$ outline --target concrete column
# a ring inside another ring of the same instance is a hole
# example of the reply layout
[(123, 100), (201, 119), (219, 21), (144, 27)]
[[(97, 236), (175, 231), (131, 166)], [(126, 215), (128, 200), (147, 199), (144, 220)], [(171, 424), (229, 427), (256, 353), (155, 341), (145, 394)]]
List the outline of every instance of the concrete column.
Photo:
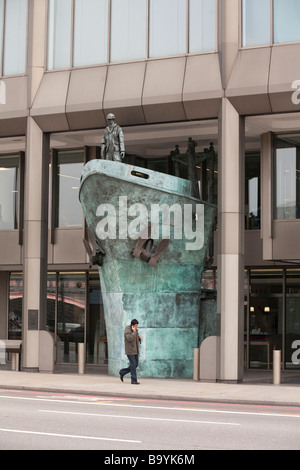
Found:
[(241, 381), (243, 376), (244, 310), (244, 177), (244, 118), (241, 118), (235, 109), (227, 99), (223, 97), (219, 118), (218, 184), (218, 299), (217, 308), (219, 324), (218, 359), (218, 380), (224, 381), (235, 382)]
[(46, 60), (47, 23), (47, 0), (29, 0), (29, 11), (28, 15), (29, 19), (28, 36), (28, 68), (27, 72), (28, 80), (28, 107), (30, 110), (37, 92), (44, 73), (44, 69)]
[(38, 369), (39, 363), (39, 329), (45, 329), (46, 325), (47, 291), (47, 260), (48, 214), (49, 168), (49, 135), (44, 135), (33, 119), (29, 117), (27, 127), (26, 159), (25, 172), (25, 200), (24, 223), (24, 280), (23, 303), (23, 369)]
[[(48, 223), (49, 155), (49, 136), (44, 134), (32, 118), (28, 117), (27, 124), (25, 168), (25, 193), (24, 216), (23, 272), (24, 280), (23, 303), (23, 328), (22, 337), (23, 341), (22, 360), (23, 369), (34, 370), (39, 368), (39, 329), (44, 329), (46, 325), (47, 251)], [(28, 109), (30, 110), (34, 101), (37, 91), (43, 76), (45, 63), (47, 28), (47, 0), (29, 0), (28, 19), (29, 23), (28, 32), (28, 53), (27, 66), (28, 88)]]
[(219, 27), (219, 32), (218, 36), (219, 40), (219, 52), (221, 75), (223, 87), (226, 90), (234, 64), (238, 54), (239, 48), (239, 36), (241, 12), (240, 9), (240, 0), (219, 0), (218, 5), (219, 19), (218, 23)]

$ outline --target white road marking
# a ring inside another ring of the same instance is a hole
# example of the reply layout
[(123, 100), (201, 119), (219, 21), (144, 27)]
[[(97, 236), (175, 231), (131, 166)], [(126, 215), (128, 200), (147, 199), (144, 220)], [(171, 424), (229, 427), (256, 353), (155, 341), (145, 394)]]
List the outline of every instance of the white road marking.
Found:
[(131, 443), (141, 443), (141, 441), (133, 440), (122, 439), (110, 438), (99, 437), (89, 436), (71, 435), (67, 434), (49, 433), (45, 432), (30, 431), (24, 430), (8, 429), (0, 428), (0, 432), (26, 434), (36, 435), (43, 436), (60, 437), (64, 438), (81, 439), (93, 440), (110, 441), (122, 442)]
[(114, 418), (121, 419), (119, 418), (144, 420), (161, 421), (174, 422), (185, 423), (210, 424), (225, 425), (240, 426), (240, 424), (236, 423), (217, 422), (193, 420), (174, 419), (170, 418), (161, 418), (147, 417), (139, 416), (111, 415), (94, 413), (72, 412), (65, 411), (47, 410), (38, 410), (39, 412), (50, 413), (64, 414), (73, 415), (92, 416), (97, 417), (105, 417)]
[[(96, 402), (94, 401), (82, 401), (74, 400), (41, 398), (31, 397), (23, 397), (11, 396), (3, 395), (5, 396), (0, 396), (0, 398), (9, 399), (35, 401), (48, 402), (53, 403), (76, 404), (99, 406), (134, 408), (165, 410), (187, 411), (195, 413), (197, 412), (206, 413), (231, 414), (232, 415), (247, 415), (260, 416), (277, 417), (300, 418), (300, 414), (294, 414), (282, 413), (242, 411), (224, 410), (193, 408), (174, 407), (158, 406), (137, 405), (114, 403), (105, 403), (101, 401)], [(101, 400), (101, 397), (98, 398)]]

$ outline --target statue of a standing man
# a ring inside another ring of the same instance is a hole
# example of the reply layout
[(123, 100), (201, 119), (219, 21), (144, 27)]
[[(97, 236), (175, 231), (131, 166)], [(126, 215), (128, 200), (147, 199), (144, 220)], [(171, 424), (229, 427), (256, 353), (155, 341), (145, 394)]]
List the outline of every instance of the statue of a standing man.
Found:
[(120, 126), (115, 123), (115, 115), (110, 112), (107, 116), (108, 125), (105, 130), (101, 145), (101, 158), (103, 159), (116, 161), (121, 162), (125, 155), (125, 150), (124, 135), (122, 130)]

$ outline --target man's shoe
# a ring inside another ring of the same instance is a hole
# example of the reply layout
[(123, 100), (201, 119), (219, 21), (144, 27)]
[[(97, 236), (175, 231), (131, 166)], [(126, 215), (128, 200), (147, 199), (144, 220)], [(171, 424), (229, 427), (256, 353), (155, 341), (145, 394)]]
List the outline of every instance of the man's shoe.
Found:
[(141, 383), (137, 382), (131, 382), (131, 384), (136, 384), (137, 385)]
[(119, 372), (120, 379), (123, 383), (123, 375), (120, 373)]

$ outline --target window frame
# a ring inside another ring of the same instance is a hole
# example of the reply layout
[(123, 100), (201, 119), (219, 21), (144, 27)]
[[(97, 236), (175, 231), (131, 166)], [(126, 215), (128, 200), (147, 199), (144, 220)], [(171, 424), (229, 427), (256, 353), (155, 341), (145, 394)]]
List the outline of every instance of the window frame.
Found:
[(24, 218), (24, 196), (25, 174), (25, 151), (20, 151), (20, 152), (0, 154), (0, 157), (14, 157), (18, 159), (18, 174), (19, 172), (18, 180), (19, 178), (18, 187), (18, 197), (16, 207), (17, 222), (17, 226), (13, 228), (5, 229), (0, 230), (13, 230), (18, 232), (18, 244), (23, 246), (23, 240)]
[(85, 165), (87, 162), (87, 152), (85, 147), (77, 147), (73, 148), (61, 149), (51, 148), (50, 153), (51, 177), (49, 188), (49, 206), (50, 216), (49, 214), (50, 222), (50, 243), (55, 245), (55, 233), (56, 229), (69, 230), (73, 228), (78, 229), (84, 229), (85, 223), (84, 215), (82, 217), (82, 225), (74, 227), (62, 226), (59, 225), (59, 219), (60, 207), (59, 203), (60, 199), (59, 188), (59, 176), (58, 172), (59, 158), (59, 152), (82, 152), (83, 156), (82, 164)]
[(49, 16), (50, 6), (50, 0), (47, 0), (47, 4), (46, 9), (47, 13), (46, 24), (46, 30), (45, 34), (46, 38), (45, 43), (45, 57), (44, 70), (47, 72), (54, 72), (59, 71), (68, 70), (73, 67), (71, 67), (73, 53), (72, 55), (74, 44), (73, 46), (74, 26), (74, 0), (71, 0), (71, 15), (70, 34), (70, 38), (69, 61), (69, 66), (58, 68), (48, 68), (49, 56), (49, 20), (50, 14)]
[(113, 6), (111, 0), (109, 0), (109, 24), (108, 31), (107, 58), (109, 64), (115, 64), (132, 62), (136, 62), (144, 60), (148, 58), (148, 46), (149, 24), (149, 0), (144, 0), (145, 4), (145, 16), (144, 35), (145, 33), (144, 40), (144, 57), (140, 58), (131, 59), (113, 60), (112, 57), (112, 40), (113, 20), (113, 16), (112, 12), (113, 10)]
[(75, 69), (89, 67), (93, 67), (109, 63), (110, 59), (109, 55), (110, 51), (109, 36), (111, 28), (111, 0), (105, 0), (107, 3), (107, 15), (106, 36), (106, 42), (107, 40), (106, 51), (104, 46), (103, 50), (105, 50), (106, 62), (101, 62), (93, 64), (74, 65), (75, 59), (75, 37), (74, 33), (75, 29), (75, 17), (76, 15), (75, 0), (70, 0), (72, 1), (71, 12), (71, 32), (70, 63), (70, 67)]
[(190, 52), (190, 2), (191, 1), (187, 0), (187, 4), (186, 29), (187, 43), (186, 50), (186, 54), (190, 56), (194, 55), (198, 55), (209, 54), (218, 52), (218, 41), (219, 35), (218, 36), (219, 15), (219, 4), (218, 0), (215, 0), (215, 49), (213, 50), (200, 51)]
[(239, 49), (241, 50), (254, 49), (270, 47), (279, 47), (283, 45), (300, 44), (300, 38), (298, 41), (284, 42), (275, 42), (274, 39), (274, 0), (269, 0), (270, 4), (270, 40), (268, 44), (257, 45), (247, 46), (243, 46), (243, 0), (239, 0), (239, 16), (240, 20), (239, 35)]
[(246, 49), (253, 49), (271, 47), (273, 44), (273, 0), (269, 0), (270, 4), (270, 15), (269, 19), (270, 25), (270, 32), (269, 43), (265, 44), (258, 45), (244, 46), (243, 43), (243, 1), (245, 0), (240, 0), (239, 3), (239, 17), (240, 21), (239, 34), (239, 49), (243, 50)]
[[(282, 136), (292, 135), (299, 134), (300, 136), (300, 130), (295, 130), (293, 131), (276, 133), (272, 133), (272, 210), (272, 220), (276, 222), (285, 222), (287, 223), (293, 221), (300, 221), (300, 217), (290, 218), (283, 218), (277, 217), (277, 164), (276, 160), (277, 152), (277, 139), (281, 139)], [(295, 202), (297, 204), (297, 196)], [(295, 205), (296, 210), (297, 205)]]
[(276, 42), (275, 41), (274, 35), (275, 31), (274, 26), (274, 16), (275, 12), (274, 7), (274, 1), (276, 0), (271, 0), (272, 2), (271, 6), (272, 8), (271, 28), (272, 30), (272, 45), (275, 46), (286, 45), (291, 44), (295, 44), (300, 43), (300, 38), (296, 41)]
[(28, 67), (28, 41), (29, 33), (28, 29), (29, 15), (29, 0), (26, 0), (26, 24), (25, 45), (24, 72), (17, 73), (13, 74), (4, 74), (4, 61), (5, 39), (5, 25), (6, 3), (8, 0), (3, 0), (2, 17), (2, 23), (0, 26), (0, 78), (8, 78), (18, 76), (26, 76)]
[(73, 58), (74, 54), (74, 40), (75, 0), (71, 0), (72, 3), (71, 8), (71, 29), (69, 62), (69, 66), (57, 69), (48, 69), (48, 55), (49, 47), (48, 43), (49, 31), (49, 23), (48, 19), (49, 13), (49, 6), (50, 0), (47, 0), (47, 9), (46, 40), (45, 71), (50, 73), (58, 71), (78, 69), (95, 67), (127, 63), (132, 63), (155, 60), (173, 57), (191, 56), (218, 53), (218, 39), (219, 7), (218, 0), (215, 0), (215, 49), (206, 51), (189, 52), (189, 23), (190, 9), (189, 0), (185, 0), (186, 4), (186, 22), (185, 29), (186, 41), (185, 51), (181, 54), (175, 54), (166, 56), (150, 57), (149, 50), (149, 40), (150, 28), (149, 24), (150, 20), (150, 0), (146, 0), (146, 19), (145, 32), (146, 36), (145, 47), (145, 56), (139, 59), (132, 59), (116, 61), (111, 61), (111, 42), (110, 42), (112, 27), (112, 0), (108, 0), (108, 16), (107, 39), (107, 61), (103, 63), (87, 65), (74, 66)]

